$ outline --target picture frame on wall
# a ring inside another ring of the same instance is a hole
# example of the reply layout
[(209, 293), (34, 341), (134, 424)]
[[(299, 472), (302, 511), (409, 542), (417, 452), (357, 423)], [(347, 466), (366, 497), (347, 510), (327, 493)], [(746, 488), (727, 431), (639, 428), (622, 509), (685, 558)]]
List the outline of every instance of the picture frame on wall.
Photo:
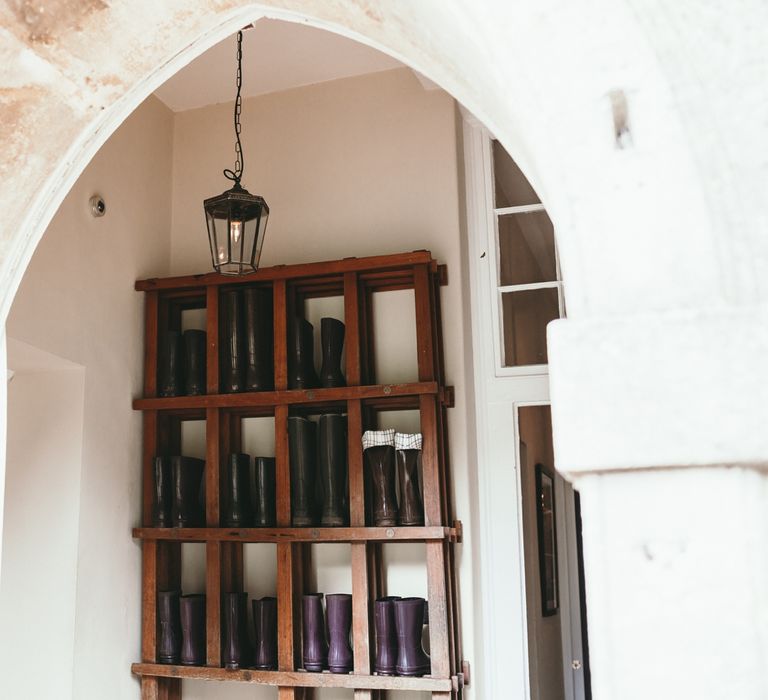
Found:
[(555, 488), (553, 475), (540, 464), (536, 464), (535, 470), (536, 478), (536, 497), (539, 564), (542, 611), (543, 616), (550, 616), (557, 613), (559, 606), (559, 586), (557, 562), (557, 547), (555, 505)]

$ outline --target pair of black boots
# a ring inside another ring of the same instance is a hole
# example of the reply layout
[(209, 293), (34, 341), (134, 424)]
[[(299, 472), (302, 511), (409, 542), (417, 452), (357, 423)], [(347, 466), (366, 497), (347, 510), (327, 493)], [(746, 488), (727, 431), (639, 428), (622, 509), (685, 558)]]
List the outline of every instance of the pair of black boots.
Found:
[(271, 291), (263, 288), (249, 288), (242, 290), (232, 290), (224, 292), (223, 316), (224, 338), (222, 344), (221, 364), (222, 368), (222, 391), (226, 393), (249, 391), (271, 391), (274, 387), (273, 352), (273, 304)]
[(223, 516), (224, 527), (274, 527), (276, 522), (276, 493), (275, 458), (255, 457), (252, 464), (250, 455), (239, 453), (230, 455), (228, 462), (228, 474), (226, 494), (226, 505)]
[(248, 619), (247, 612), (248, 594), (244, 592), (224, 593), (223, 608), (223, 633), (222, 656), (225, 667), (231, 669), (252, 667), (258, 670), (277, 670), (277, 598), (267, 597), (252, 600), (254, 640), (252, 644), (248, 631)]
[(165, 457), (159, 456), (154, 459), (154, 497), (152, 517), (152, 526), (157, 527), (200, 527), (205, 525), (205, 491), (204, 472), (205, 462), (199, 459), (179, 456)]
[(294, 527), (311, 527), (319, 522), (322, 527), (334, 527), (346, 525), (348, 521), (347, 472), (347, 422), (345, 416), (338, 414), (322, 414), (317, 424), (303, 417), (288, 417), (288, 424), (291, 483), (291, 499), (292, 523)]
[[(366, 431), (362, 439), (367, 470), (366, 475), (370, 495), (367, 515), (369, 523), (376, 527), (409, 526), (420, 526), (424, 524), (424, 511), (419, 479), (419, 466), (421, 458), (422, 438), (421, 434), (410, 434), (398, 433), (393, 429), (373, 431)], [(398, 474), (399, 480), (400, 499), (398, 504), (397, 491)]]
[(319, 378), (315, 369), (314, 358), (314, 328), (310, 322), (297, 316), (293, 322), (289, 338), (289, 389), (306, 389), (319, 387), (328, 388), (347, 386), (341, 368), (341, 359), (345, 333), (345, 326), (341, 321), (328, 317), (321, 319), (321, 334), (322, 364)]
[(350, 644), (350, 636), (352, 620), (352, 596), (348, 594), (331, 594), (326, 597), (327, 615), (327, 628), (323, 607), (323, 593), (315, 593), (303, 595), (303, 630), (302, 645), (304, 670), (312, 672), (320, 672), (327, 668), (331, 673), (346, 674), (353, 671), (353, 653)]
[(159, 664), (177, 664), (199, 666), (206, 664), (206, 596), (201, 594), (183, 595), (177, 589), (167, 591), (158, 591), (158, 611), (159, 633), (157, 648)]
[(164, 397), (172, 397), (184, 395), (200, 395), (206, 393), (206, 332), (199, 330), (187, 330), (182, 333), (169, 329), (162, 336), (159, 355), (159, 396)]
[(402, 598), (394, 596), (387, 596), (376, 600), (374, 604), (374, 619), (376, 635), (376, 651), (374, 669), (377, 674), (391, 676), (422, 676), (430, 673), (430, 659), (423, 649), (422, 636), (424, 625), (428, 623), (426, 600), (418, 597)]

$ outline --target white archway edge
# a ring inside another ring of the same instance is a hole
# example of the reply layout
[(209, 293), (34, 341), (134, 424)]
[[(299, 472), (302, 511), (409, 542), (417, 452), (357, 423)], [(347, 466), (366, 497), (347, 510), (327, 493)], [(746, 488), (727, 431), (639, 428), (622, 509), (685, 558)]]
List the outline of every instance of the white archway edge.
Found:
[[(355, 2), (333, 5), (315, 0), (251, 3), (192, 0), (158, 3), (144, 1), (110, 3), (47, 3), (44, 14), (3, 11), (5, 107), (2, 174), (7, 185), (0, 196), (5, 214), (0, 241), (3, 318), (35, 246), (68, 188), (99, 146), (156, 86), (215, 42), (260, 15), (313, 23), (385, 50), (441, 85), (467, 106), (504, 142), (537, 187), (557, 224), (571, 317), (669, 307), (691, 307), (765, 297), (768, 241), (761, 234), (766, 222), (759, 185), (767, 167), (759, 145), (766, 137), (766, 107), (749, 88), (761, 84), (768, 69), (767, 51), (756, 27), (765, 26), (768, 9), (760, 0), (746, 0), (735, 13), (724, 0), (710, 5), (705, 15), (695, 0), (674, 3), (598, 2), (445, 2), (397, 3)], [(623, 151), (615, 147), (608, 93), (618, 88), (627, 94), (632, 147)]]

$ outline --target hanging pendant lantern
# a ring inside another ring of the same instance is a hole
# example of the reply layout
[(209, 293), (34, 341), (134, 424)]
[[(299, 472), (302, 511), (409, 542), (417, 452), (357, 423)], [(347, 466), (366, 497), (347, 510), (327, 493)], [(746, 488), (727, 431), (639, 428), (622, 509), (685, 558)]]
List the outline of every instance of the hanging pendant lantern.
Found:
[(240, 275), (255, 271), (258, 267), (270, 208), (261, 196), (251, 194), (240, 185), (244, 166), (240, 134), (241, 91), (242, 79), (242, 32), (237, 33), (237, 91), (234, 110), (235, 142), (236, 160), (234, 170), (224, 169), (224, 176), (235, 183), (232, 188), (217, 196), (206, 199), (204, 205), (213, 266), (221, 274)]

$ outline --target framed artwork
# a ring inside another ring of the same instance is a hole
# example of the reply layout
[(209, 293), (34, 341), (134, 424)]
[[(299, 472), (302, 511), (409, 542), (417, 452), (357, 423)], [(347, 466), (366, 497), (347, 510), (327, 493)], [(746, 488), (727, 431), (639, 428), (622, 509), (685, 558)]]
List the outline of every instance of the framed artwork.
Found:
[(539, 563), (542, 609), (542, 616), (551, 616), (557, 612), (559, 605), (559, 587), (557, 562), (554, 477), (540, 464), (536, 464), (536, 497)]

